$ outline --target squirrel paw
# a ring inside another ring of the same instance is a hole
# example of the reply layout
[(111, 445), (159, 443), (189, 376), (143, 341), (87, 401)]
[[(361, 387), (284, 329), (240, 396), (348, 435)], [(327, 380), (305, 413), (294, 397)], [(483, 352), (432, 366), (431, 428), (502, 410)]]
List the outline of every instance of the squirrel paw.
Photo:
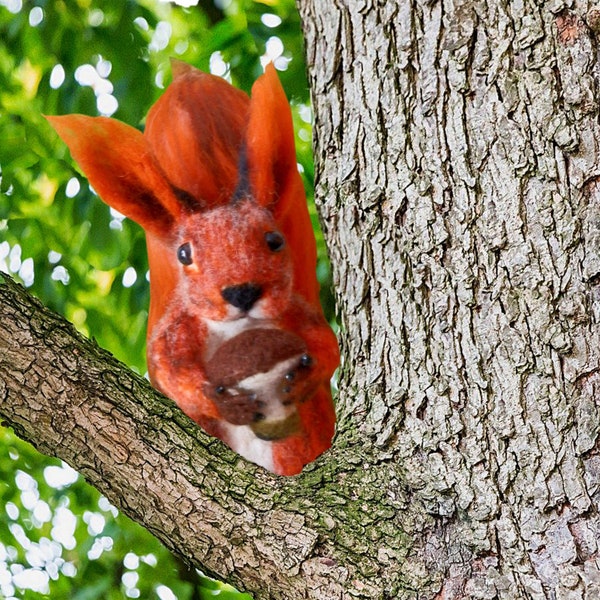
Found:
[(300, 357), (296, 366), (285, 374), (283, 382), (281, 386), (282, 404), (287, 405), (294, 403), (301, 403), (305, 401), (314, 393), (320, 383), (314, 380), (314, 360), (311, 355), (304, 353)]
[(265, 406), (264, 402), (258, 398), (256, 393), (250, 392), (239, 391), (234, 388), (226, 388), (220, 385), (207, 385), (205, 389), (206, 394), (215, 404), (219, 412), (223, 419), (234, 425), (246, 425), (259, 422), (265, 419), (265, 415), (261, 411)]

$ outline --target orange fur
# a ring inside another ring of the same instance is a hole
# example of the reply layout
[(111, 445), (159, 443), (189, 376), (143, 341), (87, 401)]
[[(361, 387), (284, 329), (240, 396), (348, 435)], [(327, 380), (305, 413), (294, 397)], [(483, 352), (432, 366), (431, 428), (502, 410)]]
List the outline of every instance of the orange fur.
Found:
[[(152, 383), (171, 398), (209, 433), (216, 435), (247, 458), (283, 475), (295, 474), (330, 446), (335, 420), (329, 381), (340, 360), (337, 340), (323, 316), (315, 273), (316, 247), (301, 179), (297, 170), (290, 108), (272, 64), (254, 84), (250, 98), (223, 80), (174, 61), (174, 81), (149, 112), (145, 134), (113, 119), (75, 115), (48, 118), (103, 200), (138, 223), (146, 230), (150, 272), (151, 301), (148, 325), (148, 367)], [(261, 330), (261, 343), (272, 344), (269, 356), (278, 357), (278, 339), (291, 339), (289, 335), (268, 337), (270, 327), (301, 337), (307, 352), (292, 358), (281, 349), (281, 360), (232, 388), (214, 391), (205, 373), (205, 366), (217, 349), (240, 334)], [(249, 421), (253, 420), (273, 419), (273, 428)], [(263, 431), (276, 432), (265, 439)], [(277, 427), (278, 419), (289, 428)]]

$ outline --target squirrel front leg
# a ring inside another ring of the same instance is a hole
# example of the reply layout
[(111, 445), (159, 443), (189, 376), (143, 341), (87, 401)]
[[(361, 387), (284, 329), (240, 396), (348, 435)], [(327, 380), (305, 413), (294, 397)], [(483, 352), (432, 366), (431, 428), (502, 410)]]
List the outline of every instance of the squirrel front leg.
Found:
[(262, 420), (263, 416), (261, 411), (266, 403), (254, 392), (245, 390), (228, 389), (223, 386), (216, 386), (211, 383), (206, 383), (203, 388), (205, 395), (213, 401), (217, 408), (222, 418), (233, 425), (249, 425)]
[(148, 340), (148, 369), (152, 384), (168, 397), (175, 401), (182, 411), (208, 431), (212, 430), (211, 423), (221, 418), (216, 405), (203, 393), (206, 380), (203, 364), (207, 335), (206, 325), (201, 320), (184, 310), (167, 310), (154, 328)]
[(289, 329), (302, 338), (306, 345), (306, 351), (299, 357), (296, 365), (286, 373), (281, 384), (281, 389), (284, 398), (288, 398), (288, 402), (302, 403), (308, 399), (323, 385), (329, 386), (329, 382), (340, 361), (339, 347), (336, 336), (320, 311), (316, 311), (307, 303), (298, 299), (284, 316), (284, 324), (293, 324)]

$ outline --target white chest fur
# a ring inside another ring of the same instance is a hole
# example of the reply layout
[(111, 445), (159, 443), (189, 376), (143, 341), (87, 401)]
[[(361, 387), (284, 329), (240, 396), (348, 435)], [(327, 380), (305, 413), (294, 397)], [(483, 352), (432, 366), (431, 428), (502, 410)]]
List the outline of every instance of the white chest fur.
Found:
[(224, 439), (233, 450), (248, 460), (263, 467), (268, 470), (273, 471), (275, 467), (272, 452), (272, 442), (258, 438), (250, 428), (244, 425), (238, 426), (227, 423), (222, 426), (225, 431)]

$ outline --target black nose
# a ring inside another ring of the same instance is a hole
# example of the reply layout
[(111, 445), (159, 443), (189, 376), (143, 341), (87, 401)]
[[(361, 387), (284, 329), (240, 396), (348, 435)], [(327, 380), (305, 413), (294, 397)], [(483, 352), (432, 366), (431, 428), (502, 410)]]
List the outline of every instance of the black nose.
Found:
[(226, 287), (221, 292), (222, 297), (230, 304), (244, 311), (249, 311), (262, 294), (262, 290), (260, 286), (250, 283)]

